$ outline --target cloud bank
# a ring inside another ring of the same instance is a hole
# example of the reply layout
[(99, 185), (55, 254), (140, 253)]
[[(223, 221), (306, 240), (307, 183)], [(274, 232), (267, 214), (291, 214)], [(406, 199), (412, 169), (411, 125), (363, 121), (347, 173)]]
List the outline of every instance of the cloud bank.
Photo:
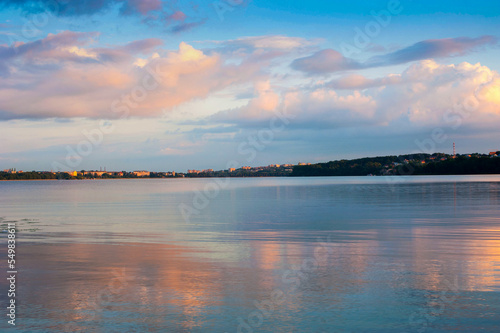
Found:
[(382, 78), (370, 79), (360, 75), (352, 75), (330, 81), (310, 89), (304, 89), (285, 92), (279, 96), (272, 89), (270, 85), (260, 85), (254, 98), (245, 106), (220, 112), (209, 118), (209, 123), (220, 123), (236, 125), (241, 127), (256, 126), (264, 126), (274, 116), (276, 111), (287, 113), (295, 116), (289, 129), (319, 129), (334, 130), (338, 128), (356, 127), (364, 132), (369, 128), (384, 128), (391, 131), (404, 131), (410, 129), (440, 126), (454, 126), (458, 120), (480, 127), (493, 121), (500, 122), (500, 77), (499, 73), (479, 64), (462, 63), (457, 65), (441, 65), (432, 60), (424, 60), (412, 65), (400, 74), (393, 74)]
[[(292, 127), (336, 129), (340, 127), (408, 125), (425, 126), (442, 122), (448, 109), (472, 97), (479, 100), (474, 120), (489, 122), (498, 117), (500, 101), (500, 80), (497, 72), (479, 64), (462, 63), (457, 65), (439, 64), (433, 60), (422, 60), (411, 65), (403, 72), (376, 78), (370, 78), (357, 73), (310, 85), (294, 83), (285, 87), (286, 78), (271, 72), (284, 58), (315, 45), (310, 40), (283, 36), (268, 36), (248, 37), (215, 43), (215, 48), (202, 50), (182, 42), (177, 50), (167, 50), (160, 39), (145, 39), (114, 46), (96, 46), (100, 33), (63, 31), (32, 42), (0, 46), (0, 74), (3, 78), (0, 82), (0, 120), (80, 117), (110, 119), (126, 116), (139, 117), (156, 117), (189, 102), (203, 100), (227, 89), (242, 93), (242, 87), (253, 85), (254, 89), (247, 105), (218, 112), (212, 109), (213, 115), (205, 119), (205, 123), (213, 125), (228, 124), (243, 127), (255, 126), (269, 120), (276, 111), (292, 112), (298, 116)], [(411, 47), (384, 55), (371, 63), (379, 65), (434, 55), (448, 56), (470, 51), (476, 47), (492, 43), (493, 39), (481, 37), (474, 39), (453, 39), (416, 43)], [(327, 66), (330, 70), (339, 71), (346, 68), (365, 68), (365, 66), (345, 58), (332, 50), (323, 50), (314, 55), (317, 66)], [(178, 19), (183, 20), (182, 14), (177, 14)]]
[(29, 43), (18, 42), (10, 46), (0, 46), (1, 72), (5, 79), (0, 82), (0, 119), (61, 117), (62, 118), (80, 117), (103, 118), (117, 118), (123, 116), (122, 110), (126, 109), (129, 116), (147, 117), (156, 116), (181, 104), (196, 99), (202, 99), (225, 88), (258, 79), (266, 65), (262, 53), (248, 54), (237, 63), (227, 63), (225, 57), (217, 52), (205, 53), (185, 43), (181, 43), (178, 50), (165, 50), (160, 48), (162, 41), (155, 39), (147, 39), (110, 47), (92, 47), (99, 33), (82, 33), (66, 31)]

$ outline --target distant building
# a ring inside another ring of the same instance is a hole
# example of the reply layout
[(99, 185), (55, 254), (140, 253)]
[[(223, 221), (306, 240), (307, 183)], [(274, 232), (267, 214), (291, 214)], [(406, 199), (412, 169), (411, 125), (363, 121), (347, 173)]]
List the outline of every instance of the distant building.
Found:
[(202, 171), (197, 170), (188, 170), (188, 174), (198, 174)]
[(228, 171), (229, 172), (231, 173), (236, 171), (236, 169), (234, 168), (229, 168)]
[(136, 175), (138, 177), (145, 177), (150, 176), (150, 172), (148, 171), (140, 170), (142, 171), (133, 171), (132, 174)]
[(102, 175), (108, 173), (104, 171), (83, 171), (82, 175), (91, 175), (95, 177), (102, 177)]
[(252, 168), (249, 166), (244, 166), (240, 168), (243, 170), (249, 170)]

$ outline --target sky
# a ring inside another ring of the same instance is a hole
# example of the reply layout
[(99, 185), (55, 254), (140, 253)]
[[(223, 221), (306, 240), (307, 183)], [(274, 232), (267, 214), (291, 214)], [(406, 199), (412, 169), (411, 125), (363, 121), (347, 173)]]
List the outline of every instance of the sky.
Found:
[(456, 1), (401, 0), (375, 1), (219, 0), (214, 1), (136, 0), (13, 0), (0, 3), (0, 169), (37, 170), (139, 170), (184, 172), (188, 169), (225, 169), (232, 167), (305, 162), (322, 162), (339, 159), (412, 153), (452, 152), (454, 142), (459, 153), (500, 151), (500, 1)]

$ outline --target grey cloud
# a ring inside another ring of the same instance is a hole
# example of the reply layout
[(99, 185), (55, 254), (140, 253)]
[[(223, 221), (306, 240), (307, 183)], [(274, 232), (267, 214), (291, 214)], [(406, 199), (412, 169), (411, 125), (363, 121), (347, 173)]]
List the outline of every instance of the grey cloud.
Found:
[(401, 75), (397, 75), (389, 76), (381, 78), (370, 79), (360, 75), (353, 74), (353, 75), (346, 76), (336, 79), (332, 80), (325, 84), (326, 87), (333, 89), (344, 89), (348, 90), (355, 89), (365, 89), (375, 87), (385, 86), (390, 85), (402, 83), (402, 79)]
[(330, 49), (321, 50), (310, 56), (297, 59), (292, 62), (291, 67), (297, 70), (311, 74), (321, 74), (353, 70), (358, 70), (377, 67), (381, 67), (402, 64), (414, 61), (435, 58), (443, 58), (464, 55), (482, 46), (491, 45), (496, 45), (498, 42), (497, 38), (492, 36), (483, 36), (475, 38), (464, 37), (421, 41), (410, 46), (396, 51), (372, 57), (364, 62), (345, 57), (337, 51)]
[(15, 0), (0, 2), (0, 10), (6, 8), (14, 8), (22, 10), (26, 14), (34, 14), (48, 11), (56, 16), (65, 17), (83, 17), (108, 12), (117, 8), (121, 16), (132, 16), (134, 15), (142, 17), (142, 22), (150, 25), (163, 27), (168, 26), (176, 21), (178, 23), (166, 30), (172, 33), (179, 33), (190, 30), (205, 23), (206, 19), (191, 20), (186, 23), (187, 15), (178, 9), (179, 3), (175, 0), (169, 0), (165, 1), (159, 0)]
[[(9, 46), (5, 45), (0, 45), (0, 76), (7, 76), (9, 73), (9, 62), (16, 58), (22, 57), (26, 60), (25, 64), (26, 68), (36, 63), (35, 59), (39, 59), (44, 57), (44, 54), (61, 47), (70, 46), (79, 46), (87, 44), (91, 39), (100, 35), (96, 32), (77, 32), (65, 31), (58, 34), (50, 34), (45, 38), (30, 42), (18, 44), (13, 44)], [(61, 59), (71, 61), (82, 62), (95, 61), (93, 60), (85, 59), (69, 53), (65, 53), (64, 55), (60, 55)], [(52, 66), (52, 64), (39, 64), (44, 67), (48, 66)]]
[(4, 45), (0, 45), (0, 59), (5, 60), (17, 56), (33, 54), (53, 49), (60, 46), (79, 45), (83, 45), (91, 38), (97, 37), (100, 34), (96, 32), (76, 32), (66, 31), (61, 33), (47, 36), (46, 38), (17, 45), (6, 46)]
[(204, 24), (207, 21), (204, 19), (199, 21), (193, 22), (183, 22), (175, 25), (169, 29), (169, 32), (175, 33), (179, 33), (183, 32), (188, 31), (194, 28)]
[[(138, 53), (149, 53), (159, 46), (163, 44), (162, 40), (153, 38), (135, 41), (129, 43), (125, 45), (112, 48), (91, 48), (87, 50), (96, 54), (96, 58), (84, 57), (74, 53), (64, 51), (64, 47), (80, 46), (84, 46), (92, 42), (92, 39), (99, 36), (99, 32), (79, 32), (65, 31), (57, 34), (50, 34), (45, 38), (30, 42), (10, 45), (11, 46), (0, 45), (0, 75), (6, 76), (9, 73), (8, 68), (9, 62), (16, 58), (23, 58), (25, 62), (25, 70), (30, 66), (35, 66), (41, 69), (46, 68), (50, 69), (56, 63), (60, 61), (69, 61), (82, 63), (120, 61), (128, 59)], [(50, 64), (44, 61), (41, 62), (37, 60), (51, 60)]]
[(79, 0), (75, 1), (65, 0), (12, 0), (6, 1), (0, 4), (0, 8), (12, 7), (21, 9), (27, 13), (36, 13), (48, 10), (58, 16), (86, 16), (91, 15), (108, 10), (113, 6), (120, 5), (120, 12), (125, 15), (129, 15), (135, 13), (144, 14), (150, 11), (160, 9), (161, 0), (148, 0), (144, 1), (136, 0)]
[(492, 36), (481, 36), (483, 37), (471, 38), (465, 37), (442, 39), (430, 40), (422, 41), (405, 48), (383, 55), (370, 58), (363, 66), (374, 67), (386, 66), (405, 63), (413, 61), (434, 58), (450, 57), (463, 55), (468, 53), (479, 46), (488, 45), (492, 45), (497, 43), (497, 39)]

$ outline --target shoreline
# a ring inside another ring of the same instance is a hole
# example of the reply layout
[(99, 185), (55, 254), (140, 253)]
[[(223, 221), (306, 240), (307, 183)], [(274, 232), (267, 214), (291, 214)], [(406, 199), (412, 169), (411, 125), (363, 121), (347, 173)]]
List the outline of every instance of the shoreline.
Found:
[(50, 180), (55, 181), (59, 179), (3, 179), (1, 180), (0, 181), (52, 181)]
[(80, 179), (6, 179), (0, 180), (0, 182), (27, 181), (74, 181), (97, 180), (142, 180), (175, 179), (204, 179), (235, 178), (240, 179), (244, 178), (246, 179), (259, 178), (257, 179), (266, 178), (288, 178), (292, 179), (297, 178), (347, 178), (352, 177), (373, 178), (396, 177), (427, 177), (450, 176), (461, 176), (465, 177), (472, 176), (500, 176), (500, 174), (439, 174), (433, 175), (419, 174), (414, 175), (383, 175), (371, 176), (367, 175), (363, 176), (352, 176), (348, 175), (342, 176), (270, 176), (240, 177), (236, 176), (232, 177), (184, 177), (160, 178), (162, 177), (154, 178), (102, 178)]

